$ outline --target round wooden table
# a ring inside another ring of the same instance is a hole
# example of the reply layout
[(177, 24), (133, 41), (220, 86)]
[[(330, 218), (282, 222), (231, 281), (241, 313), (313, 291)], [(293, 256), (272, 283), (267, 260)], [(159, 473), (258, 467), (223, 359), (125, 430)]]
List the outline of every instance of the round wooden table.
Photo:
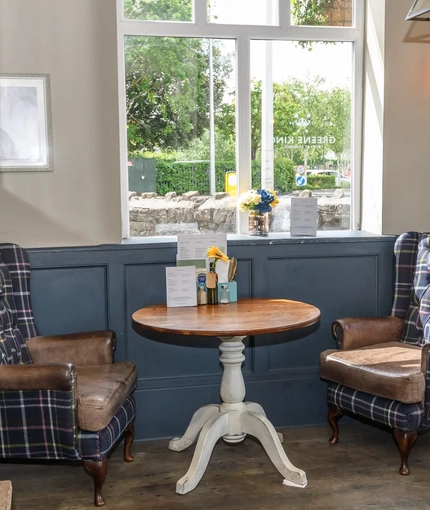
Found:
[(252, 299), (241, 299), (236, 303), (175, 308), (168, 308), (165, 304), (146, 307), (135, 312), (132, 317), (134, 329), (143, 336), (147, 330), (171, 334), (203, 336), (215, 336), (220, 338), (220, 360), (224, 367), (220, 391), (222, 403), (205, 405), (195, 412), (187, 429), (182, 437), (172, 439), (169, 444), (169, 450), (182, 451), (198, 440), (192, 461), (186, 474), (177, 482), (176, 493), (184, 494), (194, 489), (204, 474), (216, 442), (220, 438), (229, 443), (242, 442), (247, 434), (251, 434), (259, 440), (276, 468), (284, 477), (284, 484), (299, 487), (305, 487), (307, 483), (305, 472), (295, 467), (289, 460), (281, 443), (283, 434), (278, 434), (271, 423), (267, 418), (262, 406), (256, 403), (244, 401), (246, 391), (241, 366), (245, 359), (243, 339), (247, 336), (286, 331), (309, 326), (318, 322), (320, 315), (319, 309), (309, 304), (283, 299)]

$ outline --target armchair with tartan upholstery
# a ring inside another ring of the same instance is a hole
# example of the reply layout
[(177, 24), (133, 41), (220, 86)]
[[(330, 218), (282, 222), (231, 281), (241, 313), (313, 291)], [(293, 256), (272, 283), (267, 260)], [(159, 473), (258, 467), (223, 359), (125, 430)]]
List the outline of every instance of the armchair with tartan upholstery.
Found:
[(0, 244), (0, 459), (34, 459), (82, 461), (85, 470), (94, 478), (94, 504), (99, 507), (105, 504), (101, 491), (106, 476), (108, 455), (114, 445), (124, 436), (124, 457), (127, 462), (134, 461), (129, 451), (134, 437), (135, 401), (132, 393), (136, 386), (137, 376), (135, 365), (129, 361), (113, 362), (116, 339), (115, 333), (109, 330), (78, 333), (54, 336), (38, 336), (30, 301), (30, 266), (28, 256), (25, 250), (15, 244)]
[(347, 318), (334, 321), (332, 331), (338, 348), (324, 351), (320, 357), (320, 377), (327, 381), (328, 421), (334, 433), (328, 442), (335, 445), (339, 437), (338, 420), (344, 414), (356, 415), (392, 429), (401, 457), (400, 474), (409, 475), (408, 457), (420, 431), (430, 428), (430, 233), (407, 232), (399, 236), (395, 244), (395, 266), (396, 270), (395, 293), (391, 316), (368, 318)]

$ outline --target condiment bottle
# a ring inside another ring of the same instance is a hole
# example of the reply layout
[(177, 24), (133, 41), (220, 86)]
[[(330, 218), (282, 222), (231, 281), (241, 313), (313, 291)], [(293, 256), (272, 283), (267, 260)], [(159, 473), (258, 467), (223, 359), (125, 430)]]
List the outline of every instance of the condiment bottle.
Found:
[(210, 269), (206, 276), (207, 300), (207, 304), (218, 304), (218, 291), (217, 287), (218, 277), (217, 273), (215, 271), (215, 263), (211, 261), (210, 265)]

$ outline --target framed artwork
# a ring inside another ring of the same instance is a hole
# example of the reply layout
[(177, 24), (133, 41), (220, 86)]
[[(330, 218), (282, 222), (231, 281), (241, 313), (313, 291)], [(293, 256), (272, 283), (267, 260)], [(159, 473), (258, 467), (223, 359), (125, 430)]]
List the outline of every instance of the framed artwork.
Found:
[(0, 74), (0, 172), (31, 171), (53, 171), (51, 106), (50, 95), (50, 83), (48, 74)]

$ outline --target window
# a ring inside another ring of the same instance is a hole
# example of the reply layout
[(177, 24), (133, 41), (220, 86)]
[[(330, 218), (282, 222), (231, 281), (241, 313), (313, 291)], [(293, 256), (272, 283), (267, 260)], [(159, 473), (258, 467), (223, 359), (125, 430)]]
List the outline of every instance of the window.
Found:
[(122, 137), (122, 180), (124, 191), (124, 237), (175, 235), (179, 233), (247, 233), (247, 216), (237, 210), (237, 196), (251, 188), (270, 188), (275, 190), (280, 202), (271, 214), (271, 232), (288, 232), (291, 197), (307, 189), (318, 198), (319, 229), (326, 230), (355, 228), (357, 185), (356, 171), (359, 167), (360, 98), (357, 92), (361, 77), (363, 0), (290, 0), (245, 0), (118, 0), (120, 92), (123, 116)]

